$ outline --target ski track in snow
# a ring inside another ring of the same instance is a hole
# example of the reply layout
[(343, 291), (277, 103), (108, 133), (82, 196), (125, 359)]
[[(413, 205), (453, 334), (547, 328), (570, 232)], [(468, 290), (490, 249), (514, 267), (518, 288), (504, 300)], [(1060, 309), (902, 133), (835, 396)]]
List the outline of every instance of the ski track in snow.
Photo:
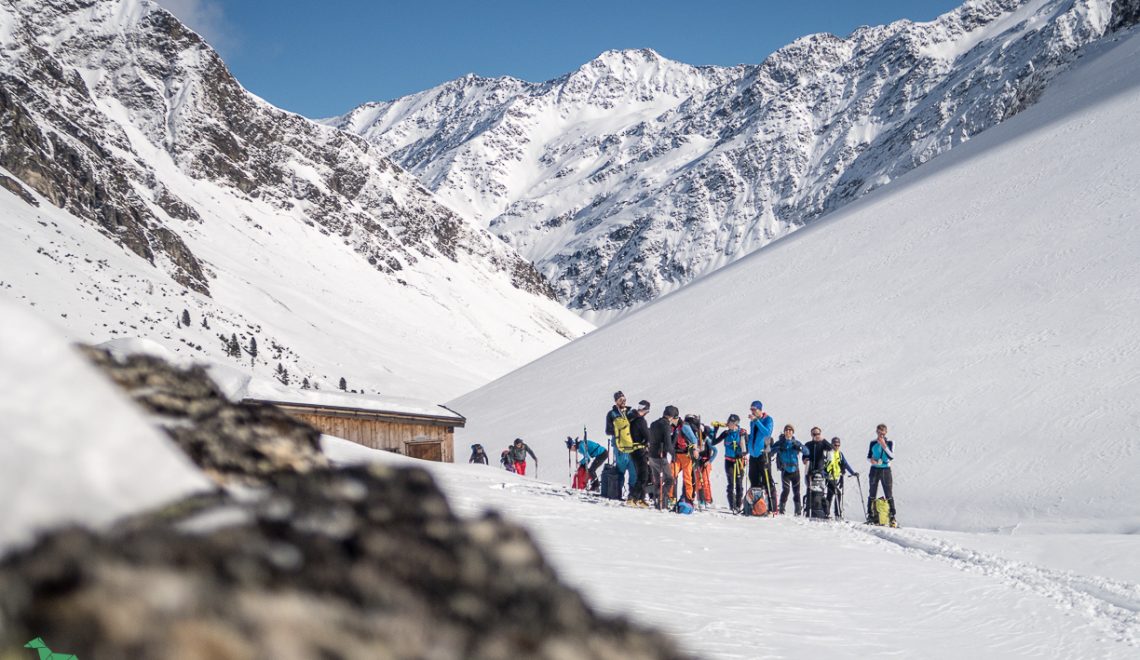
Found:
[(998, 557), (908, 531), (847, 523), (845, 527), (898, 547), (909, 554), (929, 557), (946, 562), (963, 571), (977, 573), (1003, 581), (1014, 588), (1027, 590), (1053, 601), (1062, 610), (1082, 615), (1116, 641), (1140, 648), (1140, 585), (1105, 578), (1085, 576)]

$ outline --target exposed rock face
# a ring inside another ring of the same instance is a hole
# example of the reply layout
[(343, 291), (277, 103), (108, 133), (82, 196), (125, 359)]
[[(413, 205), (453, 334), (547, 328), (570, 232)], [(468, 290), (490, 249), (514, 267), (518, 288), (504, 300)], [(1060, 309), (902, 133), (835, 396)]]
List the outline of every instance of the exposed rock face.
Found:
[(225, 484), (241, 483), (243, 488), (195, 497), (123, 522), (105, 534), (74, 529), (51, 532), (31, 547), (0, 561), (0, 648), (13, 648), (38, 635), (79, 658), (205, 660), (335, 658), (495, 658), (600, 658), (627, 660), (685, 657), (663, 636), (593, 612), (576, 592), (561, 583), (526, 532), (490, 513), (477, 520), (458, 519), (426, 471), (375, 466), (332, 469), (318, 452), (313, 430), (271, 409), (229, 405), (201, 369), (180, 370), (152, 357), (136, 356), (117, 361), (102, 351), (88, 350), (89, 357), (162, 425), (194, 461)]
[(179, 369), (155, 357), (135, 354), (118, 361), (106, 351), (86, 348), (89, 357), (132, 398), (151, 414), (157, 425), (164, 429), (198, 466), (219, 483), (261, 483), (271, 475), (284, 471), (304, 474), (318, 468), (328, 467), (328, 460), (320, 449), (319, 432), (287, 415), (273, 406), (229, 402), (202, 368)]
[(331, 123), (363, 135), (415, 174), (452, 206), (477, 218), (539, 266), (566, 304), (605, 319), (650, 300), (726, 264), (883, 185), (1026, 108), (1088, 43), (1137, 20), (1136, 0), (978, 0), (924, 24), (907, 21), (859, 29), (844, 39), (828, 34), (808, 35), (775, 52), (757, 66), (692, 67), (647, 51), (610, 51), (562, 78), (542, 83), (468, 76), (402, 99), (363, 105)]

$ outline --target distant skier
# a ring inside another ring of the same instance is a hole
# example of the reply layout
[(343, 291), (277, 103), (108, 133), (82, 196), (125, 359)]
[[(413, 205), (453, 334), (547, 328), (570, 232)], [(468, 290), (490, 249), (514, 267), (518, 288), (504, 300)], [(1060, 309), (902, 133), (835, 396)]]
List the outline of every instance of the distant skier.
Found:
[(893, 458), (893, 442), (887, 439), (888, 427), (884, 424), (879, 424), (876, 429), (877, 437), (870, 443), (866, 459), (872, 464), (869, 473), (869, 495), (867, 503), (867, 522), (875, 522), (876, 518), (874, 504), (880, 482), (882, 485), (884, 495), (889, 505), (889, 514), (891, 527), (896, 525), (896, 509), (893, 494), (893, 481), (890, 463)]
[(772, 438), (772, 433), (774, 429), (774, 419), (765, 412), (761, 401), (756, 400), (751, 403), (749, 418), (748, 448), (749, 452), (749, 484), (751, 488), (763, 488), (769, 497), (767, 503), (771, 511), (775, 507), (776, 500), (775, 489), (775, 484), (770, 471)]
[(631, 429), (631, 419), (634, 414), (627, 405), (626, 397), (621, 390), (614, 393), (614, 406), (607, 412), (605, 424), (605, 432), (614, 450), (616, 468), (628, 484), (629, 492), (632, 496), (638, 478), (638, 473), (632, 455), (634, 451)]
[(828, 508), (826, 494), (826, 469), (833, 450), (830, 442), (823, 437), (820, 427), (812, 427), (811, 432), (811, 440), (804, 445), (803, 459), (805, 467), (805, 510), (808, 516), (814, 518), (828, 518)]
[(509, 447), (503, 450), (501, 454), (500, 463), (504, 469), (512, 473), (515, 473), (515, 467), (513, 462), (511, 459), (511, 451)]
[(827, 490), (828, 508), (837, 519), (843, 519), (844, 474), (858, 477), (858, 473), (853, 470), (842, 453), (841, 448), (841, 439), (834, 436), (831, 440), (833, 450), (827, 466)]
[(471, 445), (472, 452), (468, 463), (480, 463), (485, 465), (489, 465), (489, 460), (482, 445), (480, 443)]
[(779, 505), (779, 514), (786, 514), (786, 504), (791, 491), (794, 496), (793, 501), (796, 515), (800, 515), (802, 511), (801, 506), (802, 502), (801, 497), (799, 464), (805, 450), (803, 445), (794, 436), (794, 427), (790, 423), (784, 427), (784, 431), (780, 438), (773, 444), (772, 449), (776, 456), (777, 466), (781, 473), (781, 491)]
[(654, 421), (649, 427), (649, 469), (652, 487), (652, 496), (656, 498), (656, 505), (658, 509), (667, 509), (667, 501), (672, 490), (674, 481), (672, 477), (669, 462), (676, 452), (673, 437), (673, 427), (678, 419), (679, 412), (675, 406), (667, 405), (664, 410), (662, 417)]
[(510, 459), (514, 466), (514, 471), (521, 475), (525, 475), (527, 466), (526, 459), (528, 453), (534, 460), (537, 465), (537, 458), (532, 449), (520, 438), (516, 438), (513, 443), (510, 449)]
[(699, 439), (699, 446), (698, 455), (694, 469), (694, 478), (695, 496), (700, 503), (707, 506), (713, 503), (711, 484), (711, 472), (713, 463), (717, 455), (717, 451), (713, 443), (715, 435), (714, 430), (709, 426), (703, 426)]
[(587, 489), (594, 492), (599, 489), (597, 469), (608, 459), (608, 452), (605, 447), (596, 442), (587, 439), (574, 441), (574, 447), (580, 457), (578, 464), (586, 469), (590, 479)]
[[(720, 431), (716, 438), (712, 441), (713, 445), (724, 443), (725, 449), (725, 459), (724, 464), (727, 482), (727, 498), (730, 509), (735, 513), (740, 511), (743, 501), (743, 478), (747, 464), (747, 452), (742, 432), (739, 426), (739, 416), (735, 413), (728, 415), (726, 428)], [(713, 422), (714, 429), (719, 426), (719, 422)]]
[[(685, 419), (674, 427), (674, 460), (671, 467), (671, 474), (674, 484), (672, 497), (677, 500), (682, 499), (692, 505), (694, 501), (694, 466), (698, 448), (698, 439), (700, 421), (698, 415), (685, 415)], [(682, 492), (677, 492), (677, 479), (680, 475), (682, 482)]]
[(636, 411), (630, 417), (630, 432), (633, 451), (629, 453), (635, 472), (635, 478), (630, 491), (629, 502), (635, 506), (646, 507), (645, 497), (649, 486), (649, 477), (650, 473), (648, 447), (650, 437), (649, 426), (646, 418), (652, 405), (646, 400), (640, 400)]

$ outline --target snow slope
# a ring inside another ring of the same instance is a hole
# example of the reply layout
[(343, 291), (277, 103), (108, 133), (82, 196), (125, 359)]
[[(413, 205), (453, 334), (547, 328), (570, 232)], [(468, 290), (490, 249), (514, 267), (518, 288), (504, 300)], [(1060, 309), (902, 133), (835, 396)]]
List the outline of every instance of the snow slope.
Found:
[(559, 478), (565, 458), (564, 438), (586, 426), (597, 439), (614, 389), (653, 401), (657, 413), (669, 402), (709, 420), (747, 411), (748, 402), (760, 397), (778, 425), (793, 422), (803, 439), (812, 424), (847, 440), (846, 451), (859, 470), (877, 422), (887, 422), (897, 446), (896, 492), (902, 524), (965, 530), (1140, 531), (1140, 502), (1134, 495), (1140, 469), (1140, 209), (1140, 85), (1140, 39), (1134, 30), (1091, 50), (1030, 109), (828, 218), (449, 404), (469, 419), (457, 442), (482, 442), (493, 451), (517, 435), (528, 439), (545, 460), (540, 477)]
[[(1136, 0), (972, 0), (934, 20), (863, 27), (846, 36), (809, 34), (774, 52), (757, 65), (694, 67), (647, 50), (609, 51), (560, 78), (541, 83), (467, 76), (395, 101), (367, 104), (329, 122), (367, 138), (457, 209), (479, 220), (538, 265), (569, 307), (596, 321), (606, 321), (725, 265), (883, 185), (1029, 107), (1087, 45), (1138, 19)], [(694, 20), (708, 20), (698, 9)]]
[(324, 449), (338, 463), (372, 461), (422, 467), (433, 474), (452, 505), (461, 515), (478, 515), (491, 508), (528, 528), (558, 572), (602, 611), (623, 614), (667, 632), (700, 657), (725, 659), (902, 657), (907, 658), (1133, 658), (1140, 643), (1140, 583), (1103, 574), (1098, 566), (1082, 560), (1083, 547), (1053, 543), (1061, 537), (1036, 536), (1035, 548), (1055, 545), (1052, 555), (1076, 567), (1061, 569), (991, 551), (977, 551), (973, 544), (992, 535), (964, 534), (950, 543), (923, 531), (873, 529), (861, 525), (816, 523), (790, 518), (757, 520), (710, 512), (679, 516), (587, 500), (567, 488), (511, 474), (494, 467), (429, 463), (367, 448), (326, 435)]
[[(0, 287), (60, 323), (76, 339), (94, 343), (124, 337), (145, 337), (181, 354), (241, 366), (266, 379), (282, 368), (295, 388), (305, 379), (332, 390), (343, 376), (353, 390), (442, 400), (473, 388), (589, 330), (591, 326), (553, 300), (549, 285), (509, 245), (447, 208), (414, 178), (358, 138), (275, 108), (241, 88), (212, 48), (149, 0), (105, 0), (78, 4), (61, 0), (13, 0), (0, 5), (0, 185)], [(246, 349), (256, 339), (259, 354), (226, 355), (229, 337)], [(178, 323), (185, 308), (191, 324)]]
[(0, 457), (0, 552), (30, 540), (37, 530), (71, 524), (97, 527), (106, 525), (123, 516), (160, 506), (197, 491), (210, 490), (211, 484), (184, 455), (72, 347), (63, 334), (5, 296), (0, 297), (0, 392), (0, 415), (4, 420)]

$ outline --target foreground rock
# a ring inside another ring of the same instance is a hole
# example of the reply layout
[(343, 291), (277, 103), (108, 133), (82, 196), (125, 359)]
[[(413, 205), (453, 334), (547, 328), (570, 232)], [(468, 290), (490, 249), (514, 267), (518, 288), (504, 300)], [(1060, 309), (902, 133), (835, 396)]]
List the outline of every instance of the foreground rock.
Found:
[(162, 509), (123, 521), (108, 533), (76, 529), (56, 531), (0, 563), (0, 648), (18, 648), (31, 637), (43, 637), (53, 648), (85, 658), (273, 659), (330, 658), (683, 658), (664, 637), (594, 613), (577, 592), (561, 583), (526, 532), (490, 513), (478, 520), (458, 519), (426, 471), (375, 466), (333, 469), (310, 454), (311, 430), (285, 416), (227, 403), (201, 370), (182, 371), (151, 357), (131, 357), (121, 362), (99, 351), (90, 355), (158, 419), (194, 461), (224, 483), (242, 486), (189, 498)]

